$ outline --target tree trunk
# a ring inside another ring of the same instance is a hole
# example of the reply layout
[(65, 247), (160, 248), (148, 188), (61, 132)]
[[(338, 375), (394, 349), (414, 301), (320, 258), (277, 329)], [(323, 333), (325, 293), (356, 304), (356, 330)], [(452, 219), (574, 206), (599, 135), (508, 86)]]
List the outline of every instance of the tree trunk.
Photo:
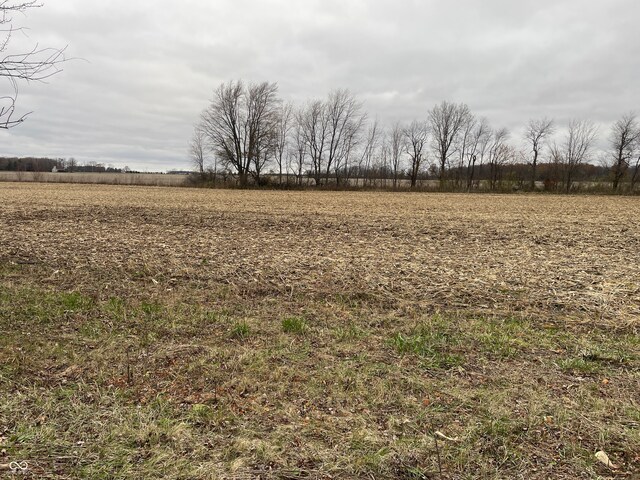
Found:
[(445, 171), (446, 167), (446, 158), (441, 158), (440, 161), (439, 183), (440, 190), (444, 188)]
[(534, 156), (532, 166), (532, 174), (531, 178), (530, 187), (531, 191), (535, 191), (536, 174), (537, 168), (538, 150), (534, 148)]
[(247, 173), (243, 171), (239, 173), (239, 183), (240, 187), (245, 188), (248, 184), (248, 177)]
[(468, 177), (467, 187), (467, 191), (471, 190), (474, 178), (475, 170), (475, 165), (477, 157), (473, 155), (471, 164)]
[(622, 166), (624, 160), (623, 157), (624, 154), (621, 147), (618, 152), (618, 157), (614, 168), (613, 189), (614, 192), (617, 192), (620, 180), (623, 175)]
[(632, 195), (634, 193), (635, 185), (640, 175), (640, 157), (639, 157), (634, 168), (634, 170), (631, 176), (630, 183), (630, 191)]

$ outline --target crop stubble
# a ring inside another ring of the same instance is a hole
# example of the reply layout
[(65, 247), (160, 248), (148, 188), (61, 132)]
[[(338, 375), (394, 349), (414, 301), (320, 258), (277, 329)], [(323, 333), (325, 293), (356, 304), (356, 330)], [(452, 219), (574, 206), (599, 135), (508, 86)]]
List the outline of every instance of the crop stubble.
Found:
[[(0, 184), (0, 265), (4, 274), (0, 288), (0, 446), (6, 454), (31, 461), (34, 478), (445, 478), (596, 478), (611, 472), (592, 457), (596, 449), (605, 449), (621, 467), (618, 473), (632, 476), (638, 470), (638, 320), (640, 313), (640, 199), (606, 197), (245, 191), (36, 184)], [(433, 429), (439, 429), (460, 441), (441, 445), (441, 466), (434, 452)]]
[(101, 186), (1, 185), (2, 208), (0, 234), (4, 260), (41, 263), (57, 273), (49, 281), (97, 289), (126, 289), (145, 281), (160, 289), (223, 284), (245, 295), (351, 295), (393, 304), (406, 303), (426, 308), (586, 319), (596, 318), (621, 325), (640, 316), (640, 224), (637, 220), (640, 202), (637, 198), (592, 197), (393, 194), (389, 193), (261, 192), (252, 191), (159, 189)]

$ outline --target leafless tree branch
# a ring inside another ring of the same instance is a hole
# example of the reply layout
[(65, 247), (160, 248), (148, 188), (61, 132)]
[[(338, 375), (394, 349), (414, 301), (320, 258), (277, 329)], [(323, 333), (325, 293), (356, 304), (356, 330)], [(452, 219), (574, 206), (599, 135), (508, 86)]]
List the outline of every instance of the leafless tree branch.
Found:
[(609, 142), (611, 147), (611, 151), (613, 186), (613, 190), (617, 191), (622, 180), (631, 166), (631, 162), (640, 154), (640, 127), (635, 114), (630, 113), (625, 115), (614, 124), (609, 137)]
[(567, 133), (562, 144), (559, 146), (555, 144), (552, 149), (552, 158), (554, 162), (558, 164), (562, 172), (564, 186), (567, 193), (570, 191), (573, 185), (574, 177), (580, 165), (589, 161), (598, 130), (590, 120), (574, 120), (570, 121)]
[(535, 184), (537, 171), (537, 167), (539, 156), (546, 142), (551, 135), (553, 135), (555, 129), (553, 120), (545, 118), (538, 120), (530, 120), (525, 132), (525, 138), (531, 146), (533, 154), (532, 163), (531, 162), (532, 169), (530, 183), (530, 189), (535, 190)]
[(246, 86), (242, 81), (232, 82), (220, 85), (216, 90), (209, 106), (201, 115), (200, 127), (216, 155), (235, 170), (239, 177), (241, 186), (247, 186), (250, 174), (259, 182), (262, 169), (274, 150), (278, 115), (277, 84), (265, 82)]
[[(61, 71), (61, 64), (66, 61), (65, 53), (66, 47), (61, 49), (49, 48), (40, 48), (37, 43), (33, 48), (26, 52), (5, 54), (0, 61), (0, 77), (5, 78), (11, 87), (12, 93), (1, 97), (2, 105), (0, 109), (0, 129), (7, 129), (15, 126), (23, 122), (29, 113), (16, 117), (14, 117), (18, 93), (18, 82), (22, 81), (29, 82), (42, 82), (55, 75)], [(0, 0), (0, 25), (8, 25), (7, 29), (0, 31), (4, 32), (4, 37), (0, 42), (0, 54), (7, 52), (14, 32), (22, 29), (15, 29), (12, 24), (13, 18), (12, 13), (25, 13), (28, 9), (42, 7), (41, 3), (35, 1), (21, 2), (16, 2), (8, 0)]]
[(429, 128), (426, 122), (414, 121), (409, 126), (404, 129), (405, 145), (405, 150), (409, 156), (410, 164), (410, 172), (411, 188), (415, 189), (418, 175), (424, 159), (425, 149), (429, 134)]
[(444, 101), (440, 104), (435, 106), (429, 113), (430, 124), (432, 135), (433, 147), (438, 158), (440, 182), (444, 181), (445, 175), (450, 157), (455, 153), (455, 145), (471, 114), (467, 104), (455, 104)]

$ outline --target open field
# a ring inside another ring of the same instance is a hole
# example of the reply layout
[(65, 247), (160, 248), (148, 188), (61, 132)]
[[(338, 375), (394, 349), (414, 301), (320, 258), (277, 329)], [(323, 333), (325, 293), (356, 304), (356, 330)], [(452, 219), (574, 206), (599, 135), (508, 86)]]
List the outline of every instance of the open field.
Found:
[(100, 173), (78, 172), (71, 173), (33, 172), (23, 172), (5, 171), (0, 173), (0, 182), (17, 182), (62, 183), (93, 184), (128, 185), (169, 186), (183, 186), (187, 179), (187, 175), (173, 174), (143, 173)]
[[(319, 478), (556, 479), (639, 478), (640, 462), (640, 198), (627, 197), (289, 192), (155, 188), (123, 186), (0, 183), (0, 464), (26, 459), (30, 466), (25, 478), (170, 478), (179, 479)], [(617, 468), (600, 464), (593, 454), (604, 449)]]

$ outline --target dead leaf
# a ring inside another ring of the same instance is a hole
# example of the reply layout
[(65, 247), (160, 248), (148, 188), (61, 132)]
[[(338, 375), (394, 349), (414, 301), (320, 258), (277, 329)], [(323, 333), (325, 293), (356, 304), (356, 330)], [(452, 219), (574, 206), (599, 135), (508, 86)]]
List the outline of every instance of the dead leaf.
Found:
[(618, 468), (616, 465), (611, 462), (607, 454), (603, 451), (598, 451), (595, 455), (596, 459), (598, 460), (606, 466), (614, 470)]

